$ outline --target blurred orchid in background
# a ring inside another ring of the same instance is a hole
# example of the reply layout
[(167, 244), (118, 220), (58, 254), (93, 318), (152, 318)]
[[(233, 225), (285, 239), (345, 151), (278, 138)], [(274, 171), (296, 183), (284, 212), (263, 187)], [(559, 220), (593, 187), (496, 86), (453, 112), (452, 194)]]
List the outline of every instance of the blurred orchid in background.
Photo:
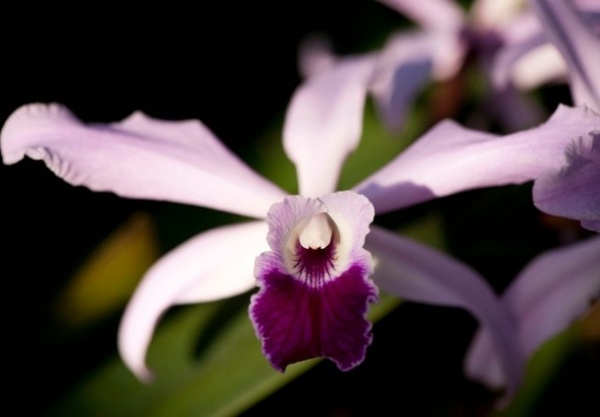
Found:
[(585, 104), (598, 109), (597, 99), (593, 98), (596, 90), (592, 68), (598, 60), (597, 55), (591, 52), (598, 49), (598, 36), (600, 36), (600, 3), (588, 0), (546, 1), (531, 0), (526, 3), (531, 6), (521, 30), (513, 32), (519, 35), (502, 45), (494, 59), (492, 70), (492, 78), (497, 88), (504, 88), (511, 83), (522, 89), (531, 89), (551, 82), (566, 81), (568, 71), (570, 82), (575, 94), (574, 100), (577, 105)]
[[(380, 0), (380, 2), (413, 19), (421, 27), (398, 31), (391, 35), (377, 53), (365, 54), (376, 60), (373, 76), (369, 88), (382, 120), (393, 131), (400, 131), (414, 98), (432, 81), (447, 81), (456, 76), (462, 68), (470, 50), (480, 38), (472, 35), (468, 40), (464, 33), (468, 27), (467, 18), (460, 6), (449, 0), (428, 0), (421, 2), (415, 2), (399, 0)], [(301, 47), (299, 61), (301, 74), (306, 77), (322, 72), (355, 57), (339, 57), (335, 55), (328, 40), (321, 37), (312, 37), (307, 39)], [(487, 38), (489, 34), (481, 34), (481, 38)]]
[[(362, 59), (373, 60), (373, 73), (368, 87), (382, 120), (393, 131), (400, 131), (414, 98), (432, 81), (446, 82), (457, 76), (471, 57), (477, 58), (491, 90), (487, 95), (487, 106), (510, 131), (528, 128), (538, 123), (545, 118), (538, 105), (516, 90), (515, 86), (529, 89), (540, 85), (565, 73), (564, 61), (548, 43), (537, 15), (521, 1), (487, 0), (478, 0), (473, 3), (468, 14), (453, 0), (428, 0), (417, 2), (401, 0), (379, 0), (384, 4), (409, 17), (421, 27), (417, 29), (398, 31), (390, 37), (379, 51), (361, 55)], [(306, 77), (330, 70), (348, 60), (355, 60), (357, 56), (339, 57), (334, 54), (328, 40), (322, 37), (311, 37), (306, 40), (300, 49), (299, 60), (301, 74)], [(586, 0), (579, 0), (578, 4), (587, 18), (597, 27), (600, 20), (599, 5)], [(547, 45), (552, 53), (524, 55), (533, 48), (542, 44)]]
[[(428, 0), (416, 2), (404, 0), (379, 0), (383, 3), (414, 21), (421, 29), (422, 36), (426, 37), (435, 47), (421, 52), (429, 55), (429, 59), (432, 64), (432, 78), (436, 81), (448, 81), (458, 76), (470, 61), (474, 61), (478, 66), (487, 91), (479, 106), (500, 122), (508, 132), (531, 127), (545, 118), (538, 104), (509, 84), (504, 84), (500, 88), (492, 82), (491, 74), (496, 55), (502, 46), (509, 45), (520, 39), (536, 28), (537, 22), (532, 12), (523, 9), (519, 1), (489, 0), (475, 0), (467, 12), (454, 0)], [(545, 79), (543, 72), (537, 71), (536, 76)]]
[[(586, 312), (600, 296), (600, 235), (589, 239), (543, 253), (530, 262), (512, 282), (503, 295), (503, 301), (517, 328), (511, 339), (526, 358), (530, 358), (546, 342), (565, 329)], [(506, 386), (507, 380), (496, 355), (497, 349), (484, 326), (479, 329), (468, 352), (465, 364), (467, 374), (493, 388), (500, 389)]]
[(434, 63), (432, 57), (436, 55), (437, 51), (445, 48), (446, 38), (435, 38), (419, 31), (414, 30), (401, 32), (391, 37), (380, 50), (361, 55), (343, 56), (335, 55), (329, 40), (321, 36), (310, 36), (301, 45), (299, 52), (299, 68), (301, 75), (305, 78), (314, 77), (319, 73), (321, 78), (337, 76), (339, 66), (345, 66), (349, 62), (358, 59), (368, 60), (372, 61), (372, 72), (368, 85), (368, 89), (374, 101), (381, 119), (392, 132), (399, 132), (403, 127), (405, 119), (415, 98), (430, 81)]
[[(494, 103), (499, 104), (506, 126), (523, 128), (533, 122), (535, 111), (524, 99), (516, 94), (508, 80), (512, 78), (517, 86), (531, 88), (565, 73), (565, 60), (570, 74), (570, 82), (576, 105), (586, 105), (596, 112), (600, 109), (600, 79), (594, 69), (600, 67), (600, 54), (592, 52), (600, 50), (600, 3), (584, 0), (571, 2), (556, 0), (531, 0), (532, 7), (526, 10), (520, 2), (489, 0), (475, 1), (471, 8), (472, 18), (470, 22), (455, 1), (433, 0), (416, 3), (402, 0), (381, 0), (386, 4), (407, 15), (420, 24), (434, 38), (455, 39), (453, 49), (446, 43), (445, 48), (426, 50), (433, 62), (437, 62), (439, 79), (445, 79), (457, 73), (470, 48), (476, 50), (484, 61), (485, 73), (490, 72), (495, 86), (499, 89), (493, 96)], [(535, 205), (545, 213), (581, 220), (584, 227), (600, 232), (600, 193), (594, 190), (600, 190), (600, 125), (592, 125), (588, 131), (572, 137), (561, 158), (557, 159), (554, 172), (549, 171), (535, 182), (533, 193)], [(528, 54), (542, 46), (553, 53)], [(552, 42), (565, 58), (561, 58), (548, 40)], [(448, 60), (448, 53), (455, 57)]]
[[(542, 211), (555, 215), (580, 220), (583, 227), (600, 232), (600, 124), (597, 124), (594, 130), (575, 138), (566, 150), (564, 159), (557, 167), (554, 174), (536, 182), (533, 191), (535, 205)], [(595, 1), (595, 20), (588, 18), (589, 24), (584, 19), (588, 15), (580, 15), (569, 2), (552, 0), (532, 0), (533, 7), (542, 22), (547, 36), (560, 52), (567, 64), (570, 86), (574, 102), (580, 106), (587, 106), (596, 112), (600, 112), (600, 76), (598, 72), (600, 65), (600, 5)]]

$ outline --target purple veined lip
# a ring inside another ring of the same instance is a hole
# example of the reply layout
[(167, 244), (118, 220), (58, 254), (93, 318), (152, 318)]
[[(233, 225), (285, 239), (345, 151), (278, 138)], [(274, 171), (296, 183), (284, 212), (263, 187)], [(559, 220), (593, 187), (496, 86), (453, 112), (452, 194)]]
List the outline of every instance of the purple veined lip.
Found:
[(268, 238), (272, 251), (264, 253), (257, 259), (256, 270), (260, 291), (251, 298), (250, 314), (265, 355), (275, 369), (283, 372), (289, 364), (317, 357), (324, 357), (333, 361), (342, 370), (348, 370), (361, 363), (371, 340), (371, 324), (365, 317), (369, 304), (377, 300), (377, 286), (368, 278), (372, 270), (371, 255), (361, 247), (374, 211), (366, 198), (351, 192), (343, 192), (316, 199), (294, 196), (274, 205), (269, 212), (268, 221), (270, 230)]

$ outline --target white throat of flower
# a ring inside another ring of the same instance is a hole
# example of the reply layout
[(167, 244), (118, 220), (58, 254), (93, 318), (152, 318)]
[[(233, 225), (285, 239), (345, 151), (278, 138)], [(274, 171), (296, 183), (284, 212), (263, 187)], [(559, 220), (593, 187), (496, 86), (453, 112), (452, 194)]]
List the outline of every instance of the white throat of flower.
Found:
[(324, 283), (341, 275), (346, 269), (349, 257), (348, 237), (341, 233), (337, 223), (329, 213), (324, 211), (310, 216), (298, 222), (289, 234), (284, 247), (284, 265), (291, 275), (312, 286), (318, 287)]

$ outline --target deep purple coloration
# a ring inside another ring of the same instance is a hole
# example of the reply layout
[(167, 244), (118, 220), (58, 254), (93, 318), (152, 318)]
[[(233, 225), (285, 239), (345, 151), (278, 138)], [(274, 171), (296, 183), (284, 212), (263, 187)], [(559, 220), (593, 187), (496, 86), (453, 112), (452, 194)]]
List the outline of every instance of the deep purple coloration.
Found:
[(318, 289), (335, 270), (335, 242), (322, 249), (309, 249), (303, 248), (299, 242), (296, 245), (296, 250), (297, 258), (294, 267), (297, 268), (300, 276), (304, 276), (308, 280), (307, 284)]
[(275, 269), (260, 277), (261, 291), (253, 297), (250, 309), (250, 313), (263, 343), (263, 351), (273, 366), (282, 373), (289, 364), (317, 357), (326, 357), (335, 362), (339, 369), (348, 370), (361, 363), (364, 358), (367, 346), (371, 343), (371, 324), (365, 317), (369, 303), (377, 301), (377, 288), (367, 277), (369, 271), (359, 264), (355, 264), (337, 278), (325, 282), (318, 288)]

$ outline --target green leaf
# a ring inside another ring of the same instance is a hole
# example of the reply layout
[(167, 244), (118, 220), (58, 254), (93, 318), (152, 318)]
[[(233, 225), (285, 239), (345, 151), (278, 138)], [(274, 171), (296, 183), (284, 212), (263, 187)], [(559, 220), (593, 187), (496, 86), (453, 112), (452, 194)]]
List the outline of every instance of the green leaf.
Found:
[[(319, 360), (312, 360), (289, 366), (286, 372), (282, 374), (272, 369), (264, 357), (245, 309), (240, 310), (207, 341), (197, 356), (192, 356), (200, 333), (209, 332), (219, 311), (228, 303), (218, 302), (181, 308), (160, 326), (153, 340), (148, 357), (149, 366), (155, 371), (155, 380), (148, 385), (138, 382), (116, 357), (72, 391), (50, 411), (50, 415), (62, 416), (66, 415), (109, 416), (113, 417), (139, 415), (148, 416), (232, 416), (248, 408), (315, 365)], [(384, 296), (380, 302), (372, 308), (369, 315), (372, 320), (378, 320), (400, 303), (397, 299)]]
[(135, 213), (123, 225), (118, 228), (89, 255), (72, 277), (55, 302), (54, 311), (55, 321), (72, 329), (79, 329), (108, 317), (122, 308), (129, 298), (133, 290), (147, 269), (155, 262), (159, 255), (158, 243), (153, 225), (148, 215), (144, 213)]

